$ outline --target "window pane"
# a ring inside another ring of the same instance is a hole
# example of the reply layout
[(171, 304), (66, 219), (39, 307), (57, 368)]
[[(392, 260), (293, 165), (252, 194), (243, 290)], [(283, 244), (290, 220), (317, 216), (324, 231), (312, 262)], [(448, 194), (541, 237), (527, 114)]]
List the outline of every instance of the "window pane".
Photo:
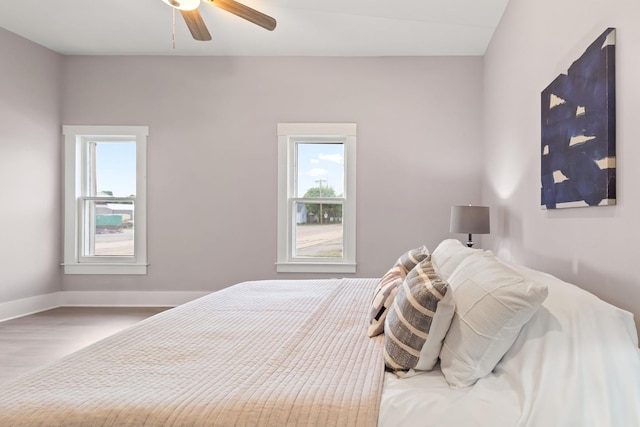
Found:
[(343, 197), (344, 193), (344, 144), (338, 143), (298, 143), (296, 153), (296, 162), (297, 168), (296, 179), (297, 197), (303, 198), (320, 197), (324, 198), (329, 197)]
[(296, 203), (296, 231), (295, 257), (332, 257), (341, 258), (343, 254), (342, 204)]
[(136, 192), (136, 145), (134, 142), (126, 143), (102, 143), (98, 142), (96, 145), (96, 196), (103, 196), (126, 197), (134, 196)]
[(106, 203), (102, 201), (85, 201), (85, 223), (84, 256), (134, 256), (134, 203)]

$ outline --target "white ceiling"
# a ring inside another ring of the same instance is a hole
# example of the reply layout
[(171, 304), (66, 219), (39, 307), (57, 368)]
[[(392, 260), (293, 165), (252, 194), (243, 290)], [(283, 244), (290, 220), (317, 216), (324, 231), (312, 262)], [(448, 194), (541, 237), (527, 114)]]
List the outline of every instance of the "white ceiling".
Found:
[(423, 56), (446, 55), (483, 55), (507, 4), (507, 0), (240, 0), (245, 4), (275, 18), (278, 23), (274, 31), (270, 32), (209, 4), (201, 3), (199, 10), (212, 36), (213, 41), (201, 42), (192, 39), (180, 14), (176, 13), (176, 48), (172, 49), (172, 8), (159, 0), (0, 0), (0, 26), (59, 53), (74, 55), (177, 55), (316, 56)]

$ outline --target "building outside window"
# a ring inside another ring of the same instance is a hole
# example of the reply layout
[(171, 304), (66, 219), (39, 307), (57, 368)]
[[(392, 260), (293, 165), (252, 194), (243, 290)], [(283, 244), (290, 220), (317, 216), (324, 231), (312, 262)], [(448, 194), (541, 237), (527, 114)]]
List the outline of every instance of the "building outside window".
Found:
[(64, 270), (66, 274), (146, 274), (147, 265), (146, 244), (146, 141), (149, 127), (141, 126), (63, 126), (65, 140), (65, 231)]

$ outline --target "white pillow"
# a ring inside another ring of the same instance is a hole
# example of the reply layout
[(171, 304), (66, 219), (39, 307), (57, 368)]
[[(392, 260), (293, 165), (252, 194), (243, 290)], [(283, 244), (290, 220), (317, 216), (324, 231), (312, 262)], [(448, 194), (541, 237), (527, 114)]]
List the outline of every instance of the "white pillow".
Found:
[(448, 383), (454, 387), (465, 387), (474, 384), (477, 380), (491, 372), (516, 339), (523, 325), (528, 322), (547, 296), (548, 291), (546, 285), (526, 278), (488, 253), (478, 253), (464, 259), (449, 278), (449, 283), (453, 291), (456, 307), (453, 319), (444, 341), (440, 355), (442, 371)]
[(470, 248), (464, 245), (458, 239), (446, 239), (440, 243), (432, 253), (432, 260), (437, 272), (439, 273), (443, 280), (447, 281), (449, 277), (459, 264), (467, 257), (475, 253), (488, 252), (483, 250)]
[(427, 258), (410, 271), (399, 288), (395, 299), (388, 314), (384, 325), (385, 339), (385, 349), (384, 354), (386, 366), (393, 371), (420, 370), (431, 370), (437, 361), (443, 341), (452, 319), (454, 311), (453, 295), (447, 283), (443, 281), (433, 268), (430, 258)]

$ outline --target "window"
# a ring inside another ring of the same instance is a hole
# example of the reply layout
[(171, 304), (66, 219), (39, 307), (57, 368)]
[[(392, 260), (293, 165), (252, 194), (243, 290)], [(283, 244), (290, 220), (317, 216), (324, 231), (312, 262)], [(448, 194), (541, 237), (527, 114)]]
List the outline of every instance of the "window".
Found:
[(281, 123), (278, 127), (278, 155), (279, 159), (278, 192), (278, 251), (277, 272), (307, 272), (352, 273), (356, 271), (355, 234), (356, 123), (317, 124)]
[(65, 141), (64, 274), (146, 274), (147, 266), (146, 243), (146, 140), (149, 127), (141, 126), (63, 126)]

